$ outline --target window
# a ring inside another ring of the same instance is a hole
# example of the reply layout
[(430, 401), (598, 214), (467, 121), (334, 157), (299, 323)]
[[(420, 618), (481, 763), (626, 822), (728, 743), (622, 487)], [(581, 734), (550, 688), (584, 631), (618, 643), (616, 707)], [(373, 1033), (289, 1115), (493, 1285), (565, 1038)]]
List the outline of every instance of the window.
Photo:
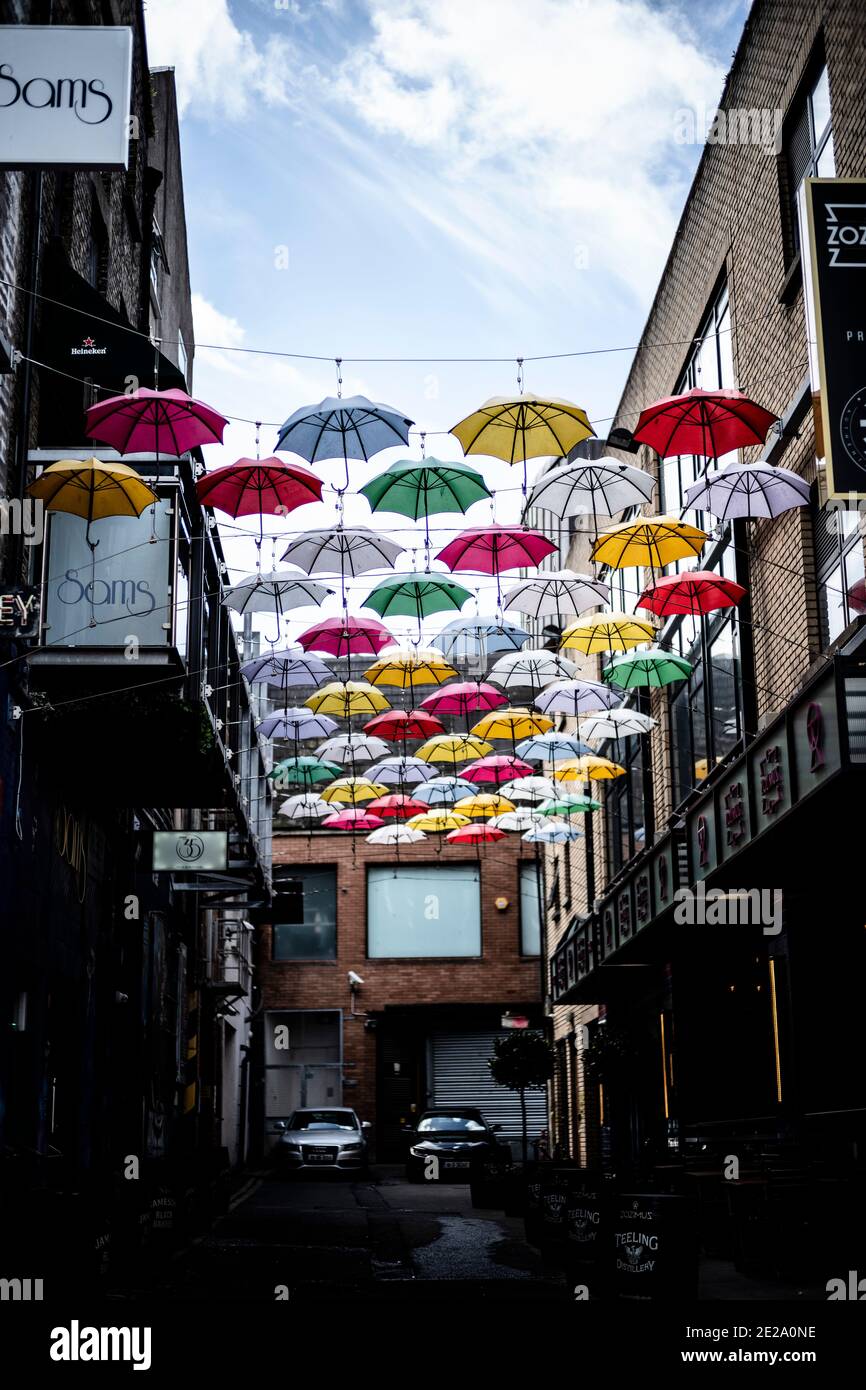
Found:
[(679, 629), (675, 646), (693, 663), (694, 669), (686, 685), (674, 686), (671, 701), (671, 735), (675, 800), (680, 803), (738, 743), (744, 733), (738, 623), (734, 611), (724, 610), (722, 614), (705, 620), (708, 625), (705, 664), (698, 630), (694, 634), (693, 645), (688, 644), (690, 633), (684, 626)]
[(337, 901), (337, 874), (334, 868), (304, 869), (291, 870), (291, 874), (275, 880), (275, 918), (273, 928), (273, 960), (280, 961), (297, 959), (316, 960), (336, 959)]
[(836, 173), (830, 109), (829, 87), (826, 66), (822, 65), (816, 75), (807, 82), (805, 91), (793, 109), (787, 123), (785, 137), (785, 159), (787, 179), (789, 234), (793, 251), (798, 252), (800, 248), (798, 201), (803, 180), (808, 177), (833, 177)]
[(520, 885), (520, 953), (524, 956), (539, 956), (541, 951), (540, 934), (540, 916), (539, 903), (540, 883), (538, 867), (535, 863), (521, 863), (519, 867)]
[(187, 390), (191, 390), (191, 382), (188, 372), (188, 355), (182, 330), (178, 329), (177, 358), (177, 364), (186, 382)]
[(604, 824), (608, 835), (608, 852), (611, 875), (615, 874), (645, 845), (644, 819), (643, 772), (644, 739), (636, 735), (610, 745), (606, 754), (626, 769), (626, 776), (617, 778), (606, 787)]
[(370, 867), (367, 880), (368, 957), (476, 957), (481, 955), (480, 889), (479, 871), (476, 865), (428, 866), (419, 864), (409, 868)]
[(87, 252), (85, 276), (89, 284), (101, 294), (105, 295), (107, 291), (108, 273), (108, 236), (105, 224), (94, 191), (91, 203), (90, 234)]
[(819, 508), (813, 522), (822, 649), (831, 645), (854, 620), (866, 611), (866, 577), (864, 573), (864, 540), (861, 512), (845, 509), (836, 501)]

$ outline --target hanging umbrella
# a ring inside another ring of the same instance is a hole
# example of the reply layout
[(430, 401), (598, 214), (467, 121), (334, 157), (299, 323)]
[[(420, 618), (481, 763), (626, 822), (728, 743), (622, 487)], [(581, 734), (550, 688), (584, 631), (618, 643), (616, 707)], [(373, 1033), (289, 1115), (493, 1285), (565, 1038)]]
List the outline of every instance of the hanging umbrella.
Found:
[(455, 425), (450, 432), (460, 441), (465, 454), (477, 453), (502, 459), (512, 464), (523, 463), (523, 487), (526, 491), (526, 461), (535, 457), (560, 457), (566, 455), (574, 446), (593, 435), (594, 431), (584, 410), (568, 400), (521, 395), (517, 397), (494, 397)]
[(320, 739), (327, 736), (339, 727), (336, 721), (324, 715), (314, 715), (306, 706), (282, 709), (279, 713), (267, 716), (258, 726), (258, 731), (263, 738), (291, 739), (297, 742), (313, 738)]
[(522, 833), (535, 827), (538, 823), (536, 812), (525, 807), (507, 812), (495, 817), (488, 823), (497, 829), (507, 832), (518, 832)]
[(470, 795), (474, 790), (471, 783), (462, 778), (454, 777), (434, 777), (423, 785), (417, 786), (414, 790), (414, 797), (429, 806), (453, 805), (465, 796)]
[(709, 571), (691, 571), (680, 574), (661, 576), (646, 587), (637, 604), (663, 618), (676, 614), (704, 615), (717, 610), (736, 606), (746, 594), (746, 588), (723, 576)]
[(469, 818), (456, 813), (452, 810), (428, 810), (410, 819), (407, 823), (411, 829), (415, 829), (428, 833), (442, 834), (470, 823)]
[(533, 769), (526, 763), (514, 756), (498, 755), (484, 755), (463, 770), (461, 776), (474, 784), (491, 784), (498, 785), (522, 776), (532, 775)]
[(385, 714), (378, 715), (364, 725), (365, 731), (390, 741), (406, 741), (416, 739), (427, 739), (444, 732), (444, 727), (439, 719), (422, 710), (390, 710)]
[(565, 822), (551, 821), (550, 823), (535, 826), (522, 836), (523, 842), (557, 844), (573, 841), (581, 837), (581, 833), (576, 827)]
[(705, 391), (699, 387), (656, 401), (641, 412), (632, 438), (637, 442), (647, 444), (663, 458), (675, 455), (696, 455), (715, 458), (737, 449), (764, 443), (769, 427), (779, 418), (740, 392), (732, 389)]
[(129, 393), (107, 398), (90, 407), (85, 415), (85, 433), (87, 437), (106, 443), (121, 453), (150, 453), (180, 456), (192, 449), (214, 442), (221, 443), (228, 420), (212, 408), (178, 389), (160, 390), (141, 387)]
[(316, 749), (316, 756), (325, 759), (342, 763), (351, 763), (363, 761), (372, 761), (386, 756), (390, 750), (384, 741), (361, 732), (354, 732), (330, 738)]
[(488, 740), (509, 739), (514, 744), (517, 740), (530, 738), (544, 733), (553, 727), (553, 721), (548, 717), (520, 708), (508, 708), (486, 714), (470, 729), (472, 734)]
[(298, 785), (309, 788), (315, 785), (330, 782), (335, 776), (339, 776), (342, 770), (338, 765), (325, 762), (312, 757), (295, 756), (283, 760), (274, 766), (268, 775), (272, 780), (275, 787), (284, 787), (292, 785)]
[(632, 506), (642, 506), (651, 499), (655, 481), (650, 473), (608, 455), (595, 460), (577, 459), (563, 463), (545, 473), (534, 483), (526, 506), (543, 508), (564, 519), (582, 513), (591, 513), (596, 521), (598, 516), (611, 517)]
[(638, 618), (632, 614), (608, 611), (598, 614), (585, 615), (562, 632), (561, 649), (576, 649), (588, 655), (601, 652), (624, 651), (634, 646), (652, 641), (657, 633), (651, 621)]
[(631, 652), (613, 659), (603, 672), (604, 680), (620, 688), (659, 687), (687, 678), (693, 669), (691, 663), (677, 654), (657, 648), (651, 648), (640, 652)]
[(545, 649), (528, 649), (499, 657), (488, 673), (488, 681), (507, 690), (513, 688), (532, 689), (533, 695), (555, 680), (573, 678), (577, 673), (577, 668), (573, 662)]
[(547, 732), (526, 739), (517, 746), (516, 753), (524, 760), (552, 761), (558, 758), (580, 756), (585, 753), (592, 753), (592, 749), (575, 736), (554, 732)]
[(552, 616), (561, 626), (566, 616), (577, 616), (608, 601), (610, 593), (609, 585), (594, 577), (566, 569), (555, 571), (543, 571), (525, 580), (508, 590), (502, 607), (512, 609), (537, 619), (543, 616)]
[[(305, 702), (315, 713), (322, 712), (344, 718), (350, 718), (356, 716), (369, 716), (389, 708), (388, 702), (379, 691), (365, 683), (352, 681), (340, 682), (336, 681), (328, 684), (308, 698)], [(365, 726), (365, 731), (370, 732), (369, 727)]]
[(471, 713), (479, 710), (488, 711), (507, 704), (507, 696), (493, 686), (480, 682), (455, 682), (443, 686), (424, 698), (420, 703), (420, 708), (438, 715), (468, 718)]
[(514, 802), (525, 802), (534, 804), (556, 795), (557, 789), (552, 779), (540, 776), (528, 776), (501, 785), (500, 794)]
[(350, 776), (339, 778), (323, 789), (320, 796), (328, 803), (355, 805), (360, 802), (373, 800), (386, 794), (388, 790), (384, 786), (371, 782), (368, 778)]
[(400, 785), (417, 787), (421, 784), (430, 781), (435, 775), (435, 770), (422, 760), (414, 757), (392, 757), (381, 760), (368, 769), (368, 775), (377, 782), (386, 785)]
[(409, 429), (414, 422), (404, 417), (402, 413), (388, 406), (359, 395), (351, 397), (327, 397), (316, 405), (305, 406), (294, 412), (281, 426), (275, 448), (298, 454), (312, 464), (324, 460), (343, 459), (345, 466), (345, 488), (349, 485), (348, 459), (367, 460), (383, 450), (400, 444), (408, 445)]
[(344, 615), (340, 617), (330, 617), (319, 621), (299, 635), (297, 639), (302, 648), (326, 653), (337, 658), (343, 658), (355, 655), (374, 656), (394, 642), (393, 636), (385, 626), (373, 619)]
[(256, 657), (240, 666), (241, 673), (249, 683), (266, 683), (279, 684), (284, 688), (293, 686), (306, 687), (319, 685), (323, 681), (329, 681), (332, 677), (332, 670), (318, 657), (300, 652), (296, 649), (285, 649)]
[(477, 737), (455, 734), (441, 734), (431, 738), (417, 750), (417, 756), (426, 762), (442, 762), (454, 764), (482, 757), (492, 752), (492, 745)]
[(515, 526), (493, 525), (487, 527), (470, 529), (460, 533), (435, 556), (453, 571), (473, 571), (498, 577), (507, 570), (536, 566), (557, 548), (554, 542), (539, 532)]
[(425, 803), (407, 795), (399, 793), (389, 793), (369, 802), (367, 809), (374, 814), (378, 815), (384, 819), (396, 819), (407, 820), (411, 817), (423, 813), (427, 810)]
[(650, 732), (658, 722), (648, 715), (637, 710), (629, 709), (614, 709), (603, 715), (590, 715), (580, 722), (580, 732), (584, 738), (597, 741), (611, 738), (616, 740), (630, 736), (637, 736)]
[(536, 708), (547, 714), (564, 714), (575, 718), (582, 713), (611, 708), (617, 704), (619, 697), (601, 682), (579, 679), (577, 680), (557, 682), (546, 688), (533, 702)]
[(371, 608), (382, 616), (407, 616), (415, 618), (420, 627), (423, 618), (431, 613), (453, 609), (458, 611), (471, 596), (470, 591), (445, 575), (415, 572), (387, 578), (375, 586), (363, 603), (363, 607)]
[(417, 843), (426, 840), (426, 836), (423, 832), (401, 824), (385, 825), (366, 836), (367, 844), (394, 845)]
[(594, 755), (584, 755), (579, 758), (556, 763), (553, 768), (553, 777), (559, 781), (583, 781), (610, 780), (625, 775), (625, 769), (613, 761)]
[(473, 820), (477, 819), (488, 820), (493, 817), (515, 809), (513, 803), (500, 794), (484, 793), (473, 792), (456, 802), (453, 809), (456, 813), (464, 815)]
[(401, 648), (397, 647), (382, 654), (364, 674), (366, 680), (371, 684), (414, 690), (417, 685), (440, 685), (457, 675), (457, 671), (447, 664), (442, 653), (434, 648)]
[(539, 816), (550, 817), (569, 817), (579, 814), (588, 814), (601, 809), (601, 803), (585, 796), (562, 794), (558, 788), (553, 797), (542, 803), (536, 808)]
[(708, 512), (723, 522), (735, 518), (758, 519), (775, 517), (792, 508), (810, 505), (811, 491), (809, 483), (793, 471), (762, 462), (752, 464), (732, 463), (721, 470), (708, 473), (685, 491), (685, 503), (687, 507)]
[(83, 461), (63, 459), (48, 465), (26, 489), (27, 495), (41, 501), (47, 510), (68, 513), (84, 519), (87, 524), (85, 538), (92, 551), (99, 542), (91, 543), (90, 528), (94, 521), (114, 516), (139, 517), (148, 505), (158, 502), (158, 496), (132, 467), (127, 465), (90, 458)]
[(262, 460), (243, 457), (231, 464), (219, 467), (199, 477), (196, 482), (196, 491), (201, 505), (215, 508), (235, 518), (247, 515), (284, 515), (313, 501), (322, 501), (322, 482), (312, 470), (302, 465), (287, 463), (273, 456)]
[(368, 529), (360, 526), (348, 527), (339, 526), (305, 532), (290, 543), (280, 559), (297, 565), (307, 573), (334, 573), (340, 576), (343, 607), (346, 607), (345, 581), (347, 576), (353, 577), (377, 568), (392, 568), (403, 547)]
[(474, 824), (476, 825), (463, 826), (448, 832), (445, 838), (449, 843), (473, 845), (492, 842), (506, 838), (504, 831), (495, 828), (488, 824)]
[(450, 660), (477, 660), (486, 659), (500, 652), (517, 652), (530, 637), (529, 632), (514, 624), (492, 617), (479, 617), (467, 620), (462, 618), (452, 620), (441, 630), (436, 639), (438, 645)]
[(708, 533), (678, 518), (670, 516), (647, 516), (643, 515), (602, 530), (592, 548), (592, 558), (616, 569), (631, 567), (646, 567), (653, 573), (678, 560), (699, 555), (708, 538)]
[(221, 600), (224, 605), (241, 614), (249, 612), (273, 612), (277, 619), (277, 638), (283, 614), (296, 608), (309, 605), (320, 606), (326, 597), (335, 591), (329, 587), (305, 578), (297, 571), (287, 569), (249, 575), (243, 578), (235, 585), (225, 590)]
[(321, 823), (322, 828), (337, 831), (347, 831), (359, 833), (371, 831), (381, 828), (384, 823), (380, 817), (369, 813), (366, 809), (351, 808), (343, 810), (327, 817)]
[(308, 821), (320, 818), (331, 813), (331, 808), (327, 801), (313, 793), (303, 793), (291, 796), (284, 801), (277, 810), (277, 814), (287, 817), (290, 821)]
[(424, 458), (420, 462), (410, 459), (398, 460), (358, 490), (368, 499), (372, 510), (393, 512), (416, 520), (425, 518), (425, 547), (430, 551), (429, 516), (433, 514), (455, 512), (465, 513), (476, 501), (492, 496), (481, 474), (464, 463), (443, 462), (434, 458)]

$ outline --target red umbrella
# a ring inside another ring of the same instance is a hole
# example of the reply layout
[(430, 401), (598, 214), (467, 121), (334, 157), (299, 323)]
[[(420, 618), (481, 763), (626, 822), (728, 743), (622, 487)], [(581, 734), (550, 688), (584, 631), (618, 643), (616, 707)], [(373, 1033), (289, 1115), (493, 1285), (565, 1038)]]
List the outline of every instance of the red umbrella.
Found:
[(441, 687), (420, 701), (420, 708), (438, 715), (465, 717), (475, 711), (491, 711), (508, 703), (508, 698), (503, 691), (490, 684), (481, 682), (452, 682)]
[(746, 594), (746, 589), (732, 580), (710, 571), (690, 571), (680, 574), (662, 576), (648, 585), (638, 601), (638, 606), (664, 617), (676, 614), (702, 615), (724, 608), (736, 606)]
[(359, 831), (370, 831), (381, 827), (385, 823), (381, 817), (371, 814), (365, 809), (347, 809), (326, 817), (320, 822), (321, 827), (333, 830)]
[(729, 389), (710, 391), (694, 388), (686, 392), (656, 401), (641, 412), (633, 437), (634, 441), (650, 445), (662, 458), (681, 454), (717, 458), (730, 451), (756, 444), (764, 444), (768, 428), (778, 417), (738, 391)]
[(298, 636), (297, 640), (304, 649), (325, 653), (340, 658), (356, 654), (377, 656), (385, 647), (394, 644), (396, 640), (387, 628), (375, 619), (347, 616), (326, 618), (313, 625)]
[(415, 815), (426, 813), (429, 808), (426, 803), (415, 799), (405, 794), (393, 793), (368, 802), (365, 810), (386, 819), (397, 819), (406, 820)]
[(463, 531), (436, 556), (453, 571), (473, 571), (498, 576), (506, 570), (533, 567), (557, 549), (556, 544), (540, 533), (523, 528), (495, 525)]
[(273, 456), (262, 460), (241, 457), (235, 463), (215, 469), (196, 480), (196, 490), (202, 505), (215, 507), (233, 517), (245, 515), (284, 514), (310, 502), (321, 500), (322, 482), (311, 469), (301, 464), (285, 462)]
[(89, 408), (86, 413), (85, 430), (87, 437), (109, 444), (120, 453), (153, 451), (178, 456), (193, 448), (214, 442), (222, 442), (223, 432), (229, 421), (212, 408), (177, 389), (159, 390), (142, 387), (129, 394), (111, 397)]
[(475, 783), (490, 783), (498, 785), (511, 780), (533, 775), (533, 767), (514, 756), (492, 754), (474, 761), (461, 771), (460, 776), (465, 780)]
[(460, 827), (447, 833), (446, 840), (456, 844), (476, 844), (495, 841), (506, 838), (506, 832), (484, 824), (474, 824)]
[(424, 739), (445, 731), (441, 721), (425, 711), (420, 710), (404, 711), (392, 709), (375, 716), (364, 725), (364, 731), (387, 740), (397, 740)]

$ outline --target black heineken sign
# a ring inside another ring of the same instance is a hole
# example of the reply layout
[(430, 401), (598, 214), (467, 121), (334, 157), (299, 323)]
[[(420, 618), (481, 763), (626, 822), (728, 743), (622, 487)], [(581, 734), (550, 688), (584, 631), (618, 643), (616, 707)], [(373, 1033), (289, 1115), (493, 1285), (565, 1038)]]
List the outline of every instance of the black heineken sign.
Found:
[(813, 383), (813, 390), (820, 389), (822, 431), (830, 497), (866, 496), (866, 179), (806, 179), (805, 188), (812, 262), (812, 282), (820, 383)]

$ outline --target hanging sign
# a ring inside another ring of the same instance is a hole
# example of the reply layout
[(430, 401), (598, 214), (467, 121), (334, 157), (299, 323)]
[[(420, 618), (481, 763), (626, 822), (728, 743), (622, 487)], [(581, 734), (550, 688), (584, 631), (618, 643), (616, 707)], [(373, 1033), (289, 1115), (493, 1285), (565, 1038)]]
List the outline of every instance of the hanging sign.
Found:
[(129, 143), (133, 32), (129, 26), (42, 26), (18, 24), (0, 26), (0, 167), (17, 169), (31, 167), (111, 170), (127, 168)]
[(153, 838), (153, 870), (158, 871), (180, 871), (189, 870), (218, 871), (227, 869), (227, 832), (223, 831), (155, 831)]
[(866, 498), (866, 261), (866, 179), (807, 179), (805, 183), (819, 372), (821, 415), (829, 498)]

